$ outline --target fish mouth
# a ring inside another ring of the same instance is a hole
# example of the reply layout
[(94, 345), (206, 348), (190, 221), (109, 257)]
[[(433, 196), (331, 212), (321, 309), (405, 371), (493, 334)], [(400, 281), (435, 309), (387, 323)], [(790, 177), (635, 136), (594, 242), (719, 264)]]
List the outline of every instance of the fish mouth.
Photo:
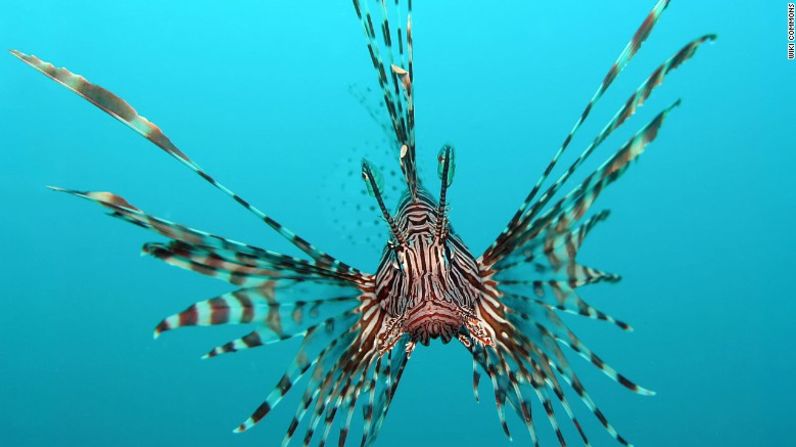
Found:
[(405, 331), (410, 334), (412, 341), (428, 346), (430, 339), (441, 338), (446, 343), (455, 338), (463, 324), (461, 313), (458, 307), (448, 302), (434, 301), (427, 301), (409, 311), (404, 326)]

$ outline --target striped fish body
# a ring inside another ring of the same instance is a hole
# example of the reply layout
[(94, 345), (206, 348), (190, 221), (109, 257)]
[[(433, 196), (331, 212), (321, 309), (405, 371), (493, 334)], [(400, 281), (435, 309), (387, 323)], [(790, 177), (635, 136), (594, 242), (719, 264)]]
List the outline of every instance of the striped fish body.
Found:
[[(481, 283), (477, 262), (469, 250), (440, 215), (438, 203), (421, 188), (413, 199), (408, 192), (401, 201), (396, 214), (397, 227), (405, 239), (405, 244), (400, 245), (390, 242), (385, 248), (375, 278), (377, 299), (388, 316), (391, 328), (380, 340), (380, 351), (385, 352), (404, 334), (408, 334), (411, 342), (427, 345), (431, 339), (438, 338), (447, 343), (465, 330), (468, 320), (472, 318), (481, 293)], [(446, 226), (443, 237), (439, 237), (437, 229), (441, 223)]]

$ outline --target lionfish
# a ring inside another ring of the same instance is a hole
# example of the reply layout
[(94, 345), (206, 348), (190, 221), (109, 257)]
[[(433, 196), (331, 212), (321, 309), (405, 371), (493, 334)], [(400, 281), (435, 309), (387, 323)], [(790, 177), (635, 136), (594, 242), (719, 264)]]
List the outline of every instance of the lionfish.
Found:
[(591, 154), (615, 130), (627, 121), (674, 69), (693, 56), (700, 45), (716, 38), (711, 34), (694, 39), (653, 71), (563, 174), (542, 191), (543, 185), (596, 103), (638, 51), (670, 2), (658, 0), (610, 69), (536, 183), (497, 239), (479, 256), (475, 256), (450, 225), (446, 195), (455, 175), (454, 147), (445, 145), (438, 154), (440, 187), (437, 199), (420, 182), (416, 160), (412, 10), (412, 0), (353, 0), (389, 120), (387, 124), (398, 157), (406, 188), (393, 214), (383, 200), (381, 176), (371, 163), (362, 162), (361, 174), (389, 229), (390, 236), (374, 274), (366, 273), (321, 250), (216, 180), (174, 144), (160, 129), (111, 92), (67, 70), (14, 50), (12, 54), (127, 125), (260, 219), (307, 256), (293, 257), (151, 216), (114, 193), (51, 188), (95, 202), (108, 210), (110, 215), (159, 234), (168, 240), (144, 244), (143, 252), (172, 265), (230, 282), (237, 290), (198, 302), (158, 323), (154, 335), (186, 326), (249, 324), (255, 327), (250, 333), (210, 350), (204, 358), (242, 351), (296, 337), (302, 338), (299, 351), (267, 398), (235, 431), (247, 431), (269, 414), (302, 377), (307, 376), (307, 386), (281, 445), (288, 445), (306, 419), (305, 447), (319, 431), (320, 445), (325, 445), (340, 410), (338, 445), (345, 446), (357, 405), (363, 414), (361, 446), (372, 445), (382, 425), (415, 345), (428, 345), (431, 339), (460, 342), (472, 355), (475, 399), (482, 372), (492, 383), (500, 423), (507, 436), (511, 437), (505, 415), (506, 405), (524, 422), (534, 446), (538, 444), (532, 401), (538, 400), (561, 446), (566, 444), (553, 401), (575, 427), (584, 445), (591, 445), (563, 390), (567, 384), (617, 442), (630, 445), (605, 417), (573, 370), (561, 346), (566, 346), (623, 386), (640, 395), (654, 394), (623, 376), (594, 353), (561, 321), (560, 312), (609, 322), (624, 330), (632, 330), (627, 324), (591, 306), (575, 291), (580, 287), (601, 282), (616, 283), (621, 277), (580, 264), (575, 257), (589, 232), (608, 217), (608, 210), (586, 215), (601, 192), (621, 176), (656, 137), (662, 124), (679, 100), (662, 110), (575, 188), (558, 198), (556, 194)]

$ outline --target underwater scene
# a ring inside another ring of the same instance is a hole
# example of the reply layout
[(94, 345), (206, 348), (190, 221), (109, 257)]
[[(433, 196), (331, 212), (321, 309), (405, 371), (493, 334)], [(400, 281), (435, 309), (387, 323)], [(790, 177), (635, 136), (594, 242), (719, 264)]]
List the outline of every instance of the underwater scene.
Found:
[(0, 112), (4, 136), (0, 157), (2, 284), (0, 319), (0, 446), (457, 446), (793, 446), (794, 270), (796, 56), (793, 3), (666, 0), (542, 1), (409, 0), (193, 1), (3, 0), (0, 14)]

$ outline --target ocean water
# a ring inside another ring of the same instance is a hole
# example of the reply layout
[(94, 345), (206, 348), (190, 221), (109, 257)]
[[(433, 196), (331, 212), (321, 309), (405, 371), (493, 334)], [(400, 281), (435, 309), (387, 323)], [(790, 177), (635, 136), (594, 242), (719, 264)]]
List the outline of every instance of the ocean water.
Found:
[[(619, 284), (587, 287), (581, 293), (589, 302), (631, 323), (637, 330), (627, 334), (600, 322), (566, 318), (582, 339), (612, 365), (657, 393), (655, 397), (634, 396), (573, 355), (571, 360), (591, 393), (620, 432), (638, 446), (789, 446), (793, 441), (794, 350), (793, 225), (796, 208), (793, 187), (796, 62), (786, 60), (786, 1), (735, 2), (674, 0), (635, 59), (614, 84), (578, 134), (563, 165), (581, 151), (646, 75), (693, 37), (714, 31), (720, 38), (667, 78), (637, 115), (603, 145), (577, 178), (582, 178), (660, 110), (678, 98), (684, 99), (640, 161), (602, 195), (594, 209), (612, 209), (612, 217), (589, 237), (579, 257), (584, 263), (624, 275)], [(155, 215), (284, 252), (298, 254), (275, 233), (144, 140), (76, 96), (7, 55), (0, 58), (0, 120), (4, 132), (0, 153), (0, 245), (3, 257), (0, 321), (0, 446), (273, 446), (280, 442), (302, 390), (296, 389), (265, 421), (247, 434), (230, 433), (267, 395), (296, 351), (297, 340), (208, 361), (199, 358), (208, 349), (246, 332), (239, 327), (184, 329), (152, 341), (152, 328), (162, 318), (198, 300), (231, 290), (229, 285), (138, 256), (141, 244), (159, 237), (101, 214), (98, 206), (44, 189), (46, 185), (115, 192)], [(356, 173), (363, 153), (390, 170), (398, 166), (383, 148), (383, 134), (350, 90), (377, 86), (351, 1), (51, 1), (3, 0), (0, 16), (0, 46), (18, 49), (71, 69), (116, 92), (158, 125), (189, 155), (219, 179), (316, 245), (366, 271), (374, 271), (383, 237)], [(429, 185), (437, 185), (435, 154), (448, 141), (458, 149), (456, 179), (449, 193), (452, 224), (474, 252), (480, 253), (505, 225), (654, 1), (439, 1), (415, 2), (414, 21), (418, 159)], [(488, 380), (482, 380), (480, 404), (472, 400), (470, 355), (456, 344), (437, 343), (414, 352), (376, 446), (509, 446), (498, 423)], [(617, 445), (573, 394), (571, 399), (595, 446)], [(531, 445), (521, 421), (510, 415), (515, 445)], [(541, 445), (558, 445), (538, 406)], [(578, 440), (562, 412), (560, 421), (573, 445)]]

